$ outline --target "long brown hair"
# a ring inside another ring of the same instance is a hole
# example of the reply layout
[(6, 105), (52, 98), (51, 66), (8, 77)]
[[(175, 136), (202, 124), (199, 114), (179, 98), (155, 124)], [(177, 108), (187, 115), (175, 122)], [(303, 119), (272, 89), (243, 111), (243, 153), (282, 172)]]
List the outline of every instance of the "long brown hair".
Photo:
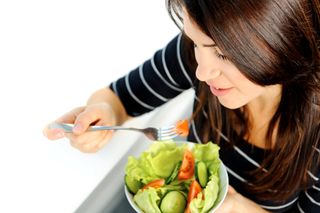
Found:
[[(266, 136), (267, 147), (271, 147), (272, 136), (276, 135), (275, 145), (263, 161), (262, 166), (267, 168), (269, 172), (262, 172), (258, 169), (252, 172), (253, 178), (253, 185), (249, 190), (259, 198), (280, 201), (287, 199), (300, 189), (308, 186), (312, 181), (308, 173), (316, 174), (320, 167), (320, 155), (319, 151), (320, 143), (320, 25), (320, 5), (319, 0), (264, 0), (260, 1), (252, 0), (167, 0), (168, 12), (177, 24), (181, 18), (181, 8), (186, 9), (187, 13), (206, 35), (212, 38), (226, 56), (248, 79), (257, 84), (264, 86), (278, 84), (282, 84), (282, 96), (278, 107), (269, 124)], [(207, 87), (200, 84), (200, 91), (199, 95), (200, 103), (194, 113), (195, 119), (203, 107), (207, 108), (209, 119), (200, 127), (205, 131), (202, 139), (205, 141), (213, 137), (219, 143), (220, 135), (215, 133), (222, 128), (226, 136), (234, 143), (249, 134), (250, 121), (246, 108), (233, 110), (227, 109), (220, 105), (217, 99), (211, 95)], [(194, 51), (189, 47), (187, 51)]]

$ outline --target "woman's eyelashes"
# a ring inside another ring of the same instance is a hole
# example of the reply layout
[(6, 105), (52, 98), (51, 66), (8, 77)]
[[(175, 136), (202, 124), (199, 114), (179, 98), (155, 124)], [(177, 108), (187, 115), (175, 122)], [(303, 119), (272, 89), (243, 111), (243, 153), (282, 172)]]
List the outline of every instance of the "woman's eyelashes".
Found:
[[(209, 45), (207, 46), (203, 46), (205, 47), (214, 49), (213, 50), (215, 55), (220, 59), (224, 60), (228, 60), (228, 58), (224, 55), (219, 53), (219, 51), (217, 50), (215, 45)], [(197, 44), (193, 43), (194, 48), (197, 48)]]
[(214, 50), (214, 51), (217, 57), (223, 60), (228, 60), (228, 58), (224, 55), (219, 53), (215, 47)]

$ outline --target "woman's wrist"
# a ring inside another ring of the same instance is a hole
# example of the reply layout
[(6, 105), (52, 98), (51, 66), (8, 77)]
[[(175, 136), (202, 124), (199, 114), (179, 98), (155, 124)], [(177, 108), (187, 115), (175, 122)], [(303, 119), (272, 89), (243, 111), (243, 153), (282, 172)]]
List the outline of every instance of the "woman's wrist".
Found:
[(113, 112), (116, 119), (116, 124), (119, 125), (129, 119), (129, 117), (126, 112), (124, 107), (120, 100), (112, 90), (108, 88), (104, 88), (97, 91), (88, 99), (87, 104), (87, 105), (98, 104), (107, 104), (110, 108), (112, 112)]

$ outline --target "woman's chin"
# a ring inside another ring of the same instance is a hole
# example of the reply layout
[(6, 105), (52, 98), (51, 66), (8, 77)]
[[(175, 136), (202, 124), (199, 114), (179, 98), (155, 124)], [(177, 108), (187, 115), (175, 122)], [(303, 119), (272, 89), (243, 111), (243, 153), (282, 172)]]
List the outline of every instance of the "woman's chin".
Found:
[(237, 109), (242, 107), (246, 104), (248, 103), (245, 102), (232, 100), (228, 100), (221, 98), (218, 97), (218, 101), (219, 99), (220, 104), (229, 109)]

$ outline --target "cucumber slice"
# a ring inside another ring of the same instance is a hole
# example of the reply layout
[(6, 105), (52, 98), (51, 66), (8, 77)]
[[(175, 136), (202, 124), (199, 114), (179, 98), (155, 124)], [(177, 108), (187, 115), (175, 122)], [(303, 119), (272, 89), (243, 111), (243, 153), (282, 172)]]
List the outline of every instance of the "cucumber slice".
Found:
[(197, 163), (196, 170), (196, 176), (198, 180), (200, 185), (204, 188), (207, 184), (208, 178), (208, 173), (206, 164), (202, 161), (201, 161)]
[(183, 213), (186, 207), (187, 201), (184, 195), (182, 194), (178, 191), (170, 191), (164, 196), (161, 202), (160, 207), (162, 213)]
[(172, 182), (177, 176), (181, 165), (182, 163), (182, 161), (179, 161), (176, 165), (171, 174), (166, 180), (165, 183), (168, 184)]
[(136, 194), (141, 187), (143, 186), (141, 182), (128, 176), (129, 175), (125, 175), (125, 183), (128, 189), (131, 193)]

